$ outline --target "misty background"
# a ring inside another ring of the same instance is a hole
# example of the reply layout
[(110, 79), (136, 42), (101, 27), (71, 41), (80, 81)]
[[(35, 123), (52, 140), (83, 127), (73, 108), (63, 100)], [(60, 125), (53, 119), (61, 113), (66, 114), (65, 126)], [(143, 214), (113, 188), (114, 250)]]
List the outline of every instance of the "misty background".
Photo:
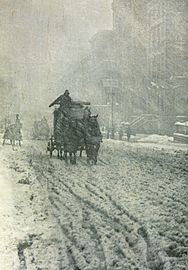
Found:
[[(52, 110), (47, 107), (58, 95), (63, 93), (65, 89), (69, 89), (73, 99), (91, 101), (93, 106), (92, 110), (99, 113), (101, 124), (105, 126), (110, 126), (112, 121), (111, 116), (113, 109), (114, 121), (118, 125), (122, 121), (131, 121), (137, 116), (149, 114), (154, 127), (148, 127), (152, 133), (156, 131), (155, 126), (164, 126), (164, 134), (174, 125), (176, 115), (188, 115), (188, 96), (187, 92), (188, 80), (188, 63), (187, 59), (188, 49), (187, 41), (188, 17), (187, 1), (169, 0), (44, 0), (0, 0), (0, 87), (1, 99), (0, 103), (1, 122), (6, 117), (14, 120), (15, 114), (19, 113), (25, 127), (32, 125), (33, 121), (39, 119), (44, 115), (52, 122)], [(143, 116), (144, 123), (148, 120)]]
[[(48, 107), (49, 103), (65, 90), (62, 83), (65, 72), (76, 63), (80, 61), (87, 54), (90, 47), (89, 40), (95, 33), (102, 29), (111, 29), (112, 25), (112, 20), (111, 1), (107, 0), (62, 0), (18, 0), (12, 1), (0, 0), (0, 34), (1, 38), (0, 49), (0, 82), (1, 104), (1, 115), (20, 113), (24, 117), (32, 116), (39, 117), (49, 111)], [(81, 98), (76, 90), (73, 97)]]

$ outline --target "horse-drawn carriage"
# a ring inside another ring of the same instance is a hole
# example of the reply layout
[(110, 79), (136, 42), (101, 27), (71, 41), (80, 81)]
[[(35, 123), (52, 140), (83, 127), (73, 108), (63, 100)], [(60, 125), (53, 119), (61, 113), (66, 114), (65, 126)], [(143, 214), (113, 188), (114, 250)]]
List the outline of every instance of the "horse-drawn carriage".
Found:
[(75, 164), (76, 162), (76, 155), (77, 151), (80, 151), (80, 156), (82, 155), (82, 151), (85, 150), (87, 157), (87, 162), (97, 164), (97, 159), (98, 153), (100, 146), (100, 142), (102, 141), (102, 137), (97, 119), (98, 115), (91, 115), (89, 108), (85, 107), (91, 103), (85, 102), (74, 102), (72, 101), (69, 107), (65, 108), (65, 107), (60, 106), (54, 110), (54, 120), (53, 125), (54, 131), (48, 143), (47, 149), (50, 153), (50, 157), (52, 157), (53, 151), (56, 150), (57, 152), (58, 158), (63, 159), (67, 162), (69, 153), (70, 163)]
[(16, 120), (14, 124), (10, 124), (10, 122), (6, 127), (5, 125), (5, 129), (3, 137), (3, 145), (5, 145), (8, 140), (12, 146), (15, 146), (17, 141), (20, 147), (21, 146), (22, 136), (21, 130), (22, 126), (21, 122), (20, 121), (18, 113), (16, 116)]
[(32, 138), (35, 140), (47, 140), (49, 138), (50, 130), (48, 123), (45, 117), (44, 116), (41, 120), (37, 121), (34, 122), (32, 132)]

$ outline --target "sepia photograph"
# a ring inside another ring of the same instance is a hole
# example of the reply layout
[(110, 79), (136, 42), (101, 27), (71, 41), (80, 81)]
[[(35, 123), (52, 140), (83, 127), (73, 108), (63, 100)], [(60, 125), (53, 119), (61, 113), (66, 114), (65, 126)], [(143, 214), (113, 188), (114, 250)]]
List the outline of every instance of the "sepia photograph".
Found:
[(188, 0), (0, 0), (0, 270), (188, 270)]

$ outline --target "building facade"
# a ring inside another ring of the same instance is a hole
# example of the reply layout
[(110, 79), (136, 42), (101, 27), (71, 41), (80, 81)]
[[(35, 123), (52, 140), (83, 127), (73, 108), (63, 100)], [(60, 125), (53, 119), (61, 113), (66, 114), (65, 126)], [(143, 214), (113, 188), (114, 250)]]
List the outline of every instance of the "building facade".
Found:
[(144, 12), (145, 14), (145, 0), (138, 1), (126, 0), (114, 0), (112, 5), (113, 11), (113, 28), (116, 40), (116, 58), (118, 69), (122, 75), (122, 82), (123, 92), (125, 96), (123, 101), (127, 110), (125, 113), (124, 118), (128, 118), (132, 115), (137, 115), (138, 114), (147, 112), (147, 101), (145, 98), (145, 83), (147, 75), (146, 58), (147, 33), (145, 29)]
[[(188, 17), (186, 1), (166, 0), (142, 0), (138, 1), (128, 0), (114, 0), (112, 4), (113, 16), (113, 29), (99, 32), (92, 37), (90, 53), (78, 65), (68, 78), (69, 85), (83, 96), (99, 106), (104, 111), (100, 114), (104, 115), (104, 124), (112, 120), (106, 119), (111, 112), (113, 102), (114, 117), (117, 124), (122, 121), (130, 121), (132, 116), (144, 114), (152, 114), (159, 117), (159, 126), (162, 120), (168, 131), (168, 121), (174, 123), (174, 117), (178, 114), (188, 114), (186, 105), (187, 101), (187, 62), (187, 19)], [(166, 117), (164, 122), (162, 116)]]
[[(146, 101), (143, 94), (145, 90), (146, 70), (146, 42), (143, 37), (145, 35), (143, 30), (142, 23), (137, 19), (142, 16), (139, 16), (132, 1), (114, 0), (112, 5), (113, 15), (113, 29), (101, 31), (94, 35), (90, 41), (91, 47), (90, 53), (79, 64), (69, 77), (67, 81), (72, 83), (72, 90), (77, 89), (83, 96), (85, 95), (102, 109), (104, 105), (105, 110), (111, 110), (112, 104), (113, 103), (114, 118), (118, 126), (121, 121), (128, 121), (131, 115), (135, 114), (136, 115), (145, 112), (147, 108)], [(104, 113), (107, 118), (108, 113)]]
[(188, 5), (187, 1), (167, 0), (160, 0), (156, 1), (148, 1), (147, 6), (147, 15), (148, 37), (147, 56), (149, 99), (154, 101), (151, 105), (151, 111), (155, 112), (162, 115), (167, 115), (188, 114), (187, 107), (188, 98), (187, 94), (188, 80), (188, 66), (187, 62), (188, 52)]

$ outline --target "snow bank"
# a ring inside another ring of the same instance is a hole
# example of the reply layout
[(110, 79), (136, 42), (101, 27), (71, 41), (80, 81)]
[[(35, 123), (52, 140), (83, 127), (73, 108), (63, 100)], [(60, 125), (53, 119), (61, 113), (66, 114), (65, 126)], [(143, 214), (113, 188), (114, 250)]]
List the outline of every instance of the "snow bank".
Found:
[(166, 144), (166, 143), (173, 142), (173, 137), (165, 136), (167, 135), (163, 136), (155, 134), (151, 134), (153, 135), (150, 135), (146, 137), (139, 139), (138, 142), (149, 142)]

